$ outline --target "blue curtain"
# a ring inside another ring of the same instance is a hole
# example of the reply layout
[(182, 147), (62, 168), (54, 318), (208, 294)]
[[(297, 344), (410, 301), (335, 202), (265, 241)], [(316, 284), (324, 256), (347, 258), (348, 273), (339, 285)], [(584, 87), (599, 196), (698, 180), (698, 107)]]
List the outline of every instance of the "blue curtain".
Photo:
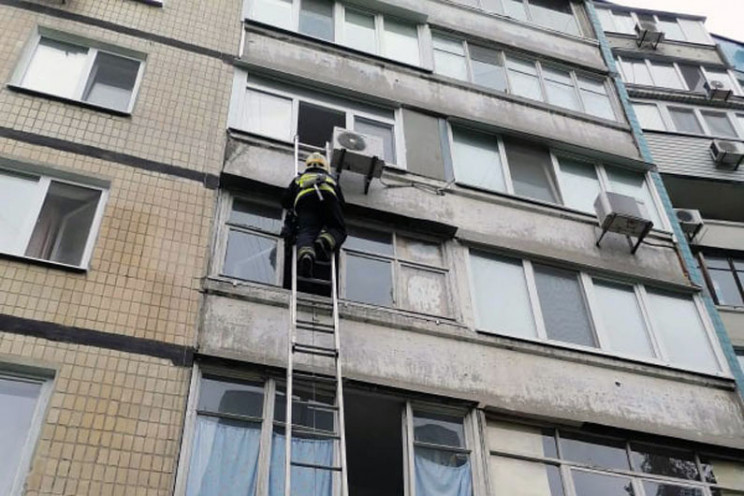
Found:
[(260, 441), (260, 425), (236, 422), (209, 417), (198, 416), (195, 437), (193, 445), (187, 487), (187, 496), (252, 496), (255, 492)]
[(456, 467), (457, 461), (452, 459), (453, 453), (416, 449), (414, 458), (415, 464), (415, 478), (416, 496), (472, 496), (472, 488), (471, 466), (468, 460)]
[[(320, 470), (298, 467), (292, 467), (291, 484), (291, 494), (298, 496), (331, 496), (333, 484), (333, 473), (328, 470)], [(323, 439), (307, 439), (292, 437), (292, 461), (328, 466), (333, 465), (333, 453), (334, 441)], [(272, 440), (272, 446), (271, 465), (269, 477), (269, 496), (284, 496), (284, 490), (285, 436), (274, 433)]]

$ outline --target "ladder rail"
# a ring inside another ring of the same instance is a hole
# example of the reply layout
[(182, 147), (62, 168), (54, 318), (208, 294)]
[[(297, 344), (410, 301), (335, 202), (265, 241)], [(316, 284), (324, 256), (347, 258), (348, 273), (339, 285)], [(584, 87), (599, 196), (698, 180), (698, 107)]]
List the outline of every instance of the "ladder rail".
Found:
[(336, 400), (338, 408), (338, 423), (340, 437), (339, 444), (339, 461), (341, 481), (341, 496), (348, 496), (348, 478), (346, 452), (345, 415), (341, 361), (340, 354), (340, 324), (338, 302), (336, 257), (334, 253), (331, 258), (331, 266), (333, 318), (333, 323), (335, 330), (334, 340), (337, 353), (335, 361), (337, 381), (336, 388)]

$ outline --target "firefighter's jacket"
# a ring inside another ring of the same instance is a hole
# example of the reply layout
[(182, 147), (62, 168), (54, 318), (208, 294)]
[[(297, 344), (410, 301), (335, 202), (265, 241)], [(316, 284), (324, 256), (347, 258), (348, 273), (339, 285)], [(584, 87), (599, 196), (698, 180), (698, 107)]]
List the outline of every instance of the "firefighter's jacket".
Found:
[(292, 181), (284, 193), (282, 200), (282, 205), (285, 209), (292, 210), (296, 208), (300, 201), (310, 195), (314, 195), (317, 199), (321, 199), (325, 200), (327, 198), (331, 201), (337, 200), (343, 205), (345, 201), (342, 192), (335, 179), (323, 169), (319, 167), (310, 167)]

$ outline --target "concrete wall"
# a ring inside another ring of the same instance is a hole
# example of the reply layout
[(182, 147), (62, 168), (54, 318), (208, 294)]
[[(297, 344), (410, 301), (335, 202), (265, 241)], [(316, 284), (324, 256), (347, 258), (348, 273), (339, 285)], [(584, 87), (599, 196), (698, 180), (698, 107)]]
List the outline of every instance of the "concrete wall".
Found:
[(656, 49), (650, 48), (638, 48), (635, 37), (631, 36), (619, 36), (608, 33), (607, 38), (614, 52), (627, 53), (632, 53), (644, 58), (660, 58), (677, 59), (692, 62), (697, 62), (703, 65), (726, 66), (727, 64), (716, 49), (714, 45), (702, 45), (671, 41), (665, 41), (659, 44)]

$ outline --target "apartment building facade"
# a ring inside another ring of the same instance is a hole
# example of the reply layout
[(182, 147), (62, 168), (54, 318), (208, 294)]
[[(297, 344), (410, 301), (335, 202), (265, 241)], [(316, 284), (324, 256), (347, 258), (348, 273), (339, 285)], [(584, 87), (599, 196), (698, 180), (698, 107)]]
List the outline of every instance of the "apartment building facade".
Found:
[[(6, 0), (0, 8), (13, 29), (3, 35), (5, 85), (2, 89), (4, 162), (9, 205), (35, 197), (37, 216), (19, 223), (26, 246), (4, 248), (3, 294), (4, 332), (0, 334), (4, 418), (26, 407), (28, 422), (2, 434), (15, 443), (12, 494), (282, 494), (285, 381), (290, 297), (287, 247), (281, 237), (280, 193), (295, 174), (294, 137), (302, 156), (326, 146), (335, 126), (382, 138), (386, 168), (365, 195), (361, 177), (342, 173), (350, 237), (338, 255), (349, 495), (691, 495), (744, 495), (744, 412), (729, 363), (730, 343), (721, 340), (698, 283), (690, 276), (667, 209), (668, 197), (627, 116), (626, 91), (617, 85), (592, 3), (574, 1), (516, 0), (421, 1), (239, 0), (161, 2), (69, 0), (66, 4)], [(655, 226), (634, 254), (624, 236), (608, 233), (599, 246), (594, 200), (602, 191), (633, 196), (641, 202)], [(71, 241), (38, 241), (47, 203), (89, 232), (76, 263), (57, 259), (77, 246)], [(297, 424), (325, 431), (339, 421), (317, 407), (334, 402), (325, 388), (297, 387)], [(48, 199), (56, 182), (101, 190), (92, 221), (79, 220), (79, 204)], [(313, 470), (292, 475), (314, 489), (303, 494), (333, 494), (339, 487), (327, 473)], [(338, 445), (299, 435), (292, 448), (310, 458), (333, 456)], [(37, 176), (36, 189), (19, 186)]]

